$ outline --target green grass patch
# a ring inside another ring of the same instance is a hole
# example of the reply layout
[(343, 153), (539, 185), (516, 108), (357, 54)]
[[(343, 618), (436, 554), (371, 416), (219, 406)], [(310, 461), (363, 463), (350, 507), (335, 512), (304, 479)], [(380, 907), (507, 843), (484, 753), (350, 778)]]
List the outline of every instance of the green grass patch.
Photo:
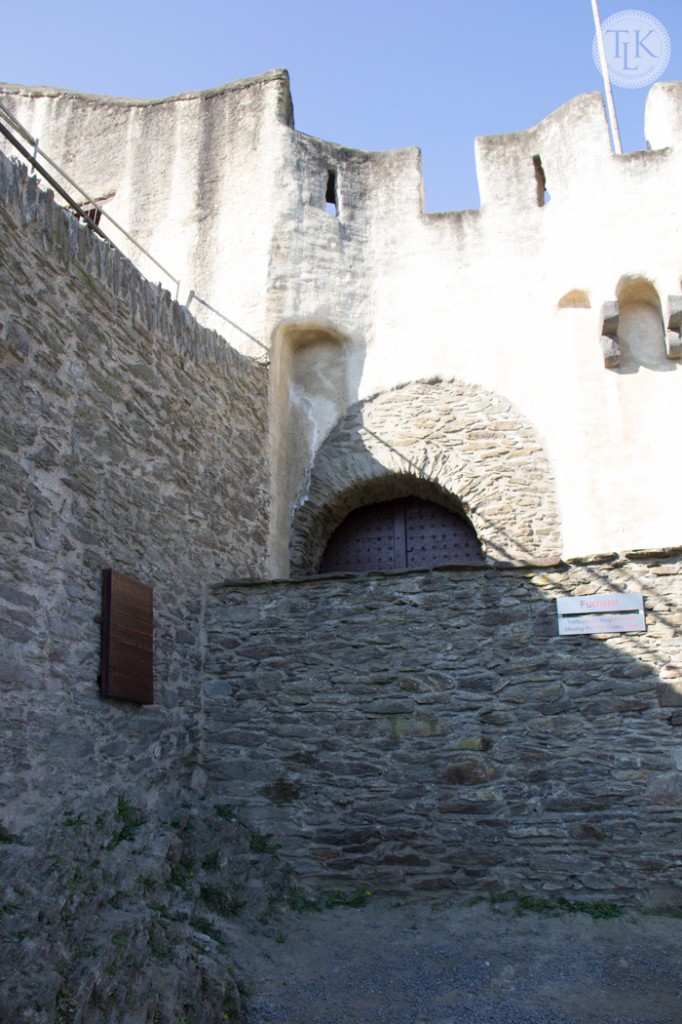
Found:
[(170, 825), (182, 835), (189, 835), (193, 833), (196, 827), (194, 821), (189, 818), (184, 819), (180, 818), (173, 818)]
[(229, 821), (235, 820), (236, 816), (232, 805), (228, 803), (214, 806), (217, 815), (224, 820)]
[(257, 853), (261, 853), (274, 854), (280, 848), (280, 844), (271, 842), (272, 838), (272, 834), (260, 834), (256, 833), (251, 837), (250, 844), (250, 851)]
[(522, 895), (512, 892), (503, 894), (494, 894), (489, 897), (477, 897), (470, 901), (471, 906), (486, 900), (493, 906), (506, 903), (511, 904), (513, 912), (518, 915), (526, 913), (535, 913), (543, 915), (556, 916), (561, 913), (578, 913), (585, 914), (595, 919), (607, 919), (620, 917), (624, 914), (625, 910), (616, 904), (605, 901), (586, 901), (572, 900), (562, 897), (553, 898)]
[(0, 843), (9, 844), (14, 843), (19, 841), (19, 837), (11, 833), (0, 823)]
[(202, 862), (202, 868), (207, 871), (214, 872), (219, 869), (219, 853), (215, 851), (204, 858)]
[(200, 897), (207, 907), (223, 917), (232, 917), (237, 915), (244, 906), (244, 902), (231, 894), (227, 889), (217, 886), (205, 884), (200, 887)]
[(64, 825), (67, 827), (73, 828), (76, 836), (80, 835), (84, 821), (83, 817), (80, 813), (78, 816), (68, 815), (64, 816)]
[(133, 839), (138, 828), (146, 821), (140, 809), (133, 806), (126, 801), (124, 797), (118, 797), (115, 819), (121, 826), (112, 836), (105, 846), (106, 850), (110, 851), (114, 849), (123, 841), (129, 841)]
[(186, 888), (194, 874), (194, 862), (189, 856), (183, 856), (176, 863), (171, 866), (170, 873), (170, 883), (175, 886), (184, 889)]
[(298, 913), (317, 911), (321, 909), (318, 901), (307, 897), (303, 891), (297, 888), (293, 888), (288, 897), (288, 905), (290, 909)]
[(66, 884), (66, 888), (72, 892), (82, 888), (88, 880), (90, 876), (79, 866), (77, 866), (72, 876)]
[(624, 912), (622, 908), (615, 904), (604, 901), (589, 902), (585, 901), (575, 901), (560, 897), (555, 899), (538, 897), (523, 896), (518, 898), (516, 902), (515, 911), (520, 914), (529, 911), (542, 914), (554, 914), (558, 912), (586, 914), (594, 919), (607, 919), (621, 917)]
[(339, 889), (334, 889), (327, 897), (325, 903), (326, 907), (330, 909), (335, 907), (358, 908), (365, 906), (368, 900), (371, 895), (371, 891), (363, 888), (359, 888), (351, 893), (346, 893)]

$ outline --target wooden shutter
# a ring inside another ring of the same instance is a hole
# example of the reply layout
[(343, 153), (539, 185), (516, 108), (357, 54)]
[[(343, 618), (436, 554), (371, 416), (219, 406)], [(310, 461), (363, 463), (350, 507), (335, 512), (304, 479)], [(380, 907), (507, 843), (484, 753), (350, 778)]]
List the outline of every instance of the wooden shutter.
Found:
[(153, 704), (153, 589), (111, 568), (104, 572), (103, 589), (101, 690), (102, 696), (144, 704)]
[(483, 558), (481, 547), (473, 527), (462, 517), (436, 504), (418, 498), (409, 498), (374, 504), (354, 510), (339, 527), (330, 540), (321, 563), (320, 572), (347, 571), (351, 572), (408, 568), (426, 568), (441, 565), (481, 562)]

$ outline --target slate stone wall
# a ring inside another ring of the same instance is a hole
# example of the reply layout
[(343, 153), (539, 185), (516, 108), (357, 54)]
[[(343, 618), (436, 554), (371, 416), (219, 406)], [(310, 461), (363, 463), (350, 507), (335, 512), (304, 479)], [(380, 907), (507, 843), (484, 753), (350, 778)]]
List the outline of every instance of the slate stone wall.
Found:
[[(546, 569), (473, 567), (398, 573), (324, 577), (296, 582), (214, 587), (208, 600), (205, 676), (204, 766), (215, 793), (237, 806), (311, 885), (357, 887), (404, 895), (430, 891), (515, 892), (660, 905), (680, 904), (682, 797), (682, 658), (680, 645), (681, 551), (615, 556)], [(555, 597), (607, 591), (641, 591), (645, 599), (647, 632), (607, 636), (557, 636)]]
[[(97, 799), (98, 789), (132, 792), (134, 803), (153, 802), (196, 764), (198, 702), (196, 684), (202, 587), (207, 580), (263, 574), (268, 522), (266, 463), (267, 370), (231, 350), (218, 336), (202, 328), (164, 292), (145, 281), (126, 259), (55, 205), (19, 167), (0, 156), (0, 505), (3, 515), (0, 539), (0, 699), (3, 724), (1, 801), (4, 824), (14, 832), (65, 800)], [(98, 692), (102, 568), (111, 566), (155, 587), (155, 706), (146, 708), (104, 702)]]
[(531, 424), (507, 399), (474, 386), (455, 381), (430, 380), (411, 383), (355, 404), (330, 432), (317, 453), (303, 493), (299, 496), (291, 531), (290, 555), (292, 576), (299, 577), (316, 572), (329, 537), (350, 511), (362, 504), (417, 494), (463, 511), (475, 529), (489, 562), (553, 563), (562, 555), (561, 529), (553, 473), (546, 454)]

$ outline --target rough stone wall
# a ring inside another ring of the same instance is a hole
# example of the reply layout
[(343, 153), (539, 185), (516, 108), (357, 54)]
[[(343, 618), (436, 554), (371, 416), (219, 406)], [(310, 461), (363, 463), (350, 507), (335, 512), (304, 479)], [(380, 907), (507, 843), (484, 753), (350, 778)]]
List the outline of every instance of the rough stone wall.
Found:
[[(682, 566), (678, 551), (615, 556), (545, 569), (466, 567), (430, 571), (326, 577), (291, 583), (221, 586), (212, 590), (207, 609), (207, 653), (203, 686), (205, 697), (204, 766), (214, 790), (228, 797), (312, 885), (362, 886), (399, 895), (435, 890), (516, 892), (680, 906), (679, 828), (682, 823), (682, 661), (680, 645)], [(608, 591), (643, 592), (648, 631), (615, 636), (557, 636), (555, 597)]]
[(532, 427), (502, 397), (456, 382), (431, 381), (414, 383), (376, 396), (351, 408), (320, 446), (291, 528), (291, 572), (295, 577), (315, 572), (330, 536), (350, 511), (362, 504), (412, 494), (434, 497), (461, 509), (472, 522), (489, 562), (519, 562), (556, 561), (561, 555), (561, 536), (552, 469)]
[[(263, 573), (268, 522), (266, 463), (267, 371), (227, 347), (220, 337), (198, 326), (168, 295), (144, 281), (128, 261), (62, 211), (18, 167), (0, 158), (2, 253), (0, 257), (0, 398), (2, 439), (0, 493), (3, 516), (0, 567), (0, 700), (2, 704), (2, 819), (12, 831), (47, 814), (69, 796), (94, 801), (112, 789), (137, 791), (134, 803), (152, 803), (192, 773), (196, 758), (198, 700), (196, 677), (201, 589), (208, 578), (258, 576)], [(105, 702), (98, 695), (102, 569), (110, 565), (155, 587), (155, 706), (142, 708)]]

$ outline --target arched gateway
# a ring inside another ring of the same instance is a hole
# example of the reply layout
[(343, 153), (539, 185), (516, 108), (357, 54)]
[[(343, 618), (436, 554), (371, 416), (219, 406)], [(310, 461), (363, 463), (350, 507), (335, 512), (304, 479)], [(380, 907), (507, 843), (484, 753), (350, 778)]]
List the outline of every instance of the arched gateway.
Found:
[(558, 561), (561, 549), (560, 527), (551, 467), (533, 428), (506, 399), (477, 387), (453, 381), (413, 382), (355, 404), (331, 431), (316, 454), (305, 492), (300, 495), (293, 517), (290, 548), (291, 576), (300, 577), (318, 572), (330, 538), (352, 511), (369, 504), (411, 497), (435, 503), (470, 522), (488, 562), (536, 563)]

